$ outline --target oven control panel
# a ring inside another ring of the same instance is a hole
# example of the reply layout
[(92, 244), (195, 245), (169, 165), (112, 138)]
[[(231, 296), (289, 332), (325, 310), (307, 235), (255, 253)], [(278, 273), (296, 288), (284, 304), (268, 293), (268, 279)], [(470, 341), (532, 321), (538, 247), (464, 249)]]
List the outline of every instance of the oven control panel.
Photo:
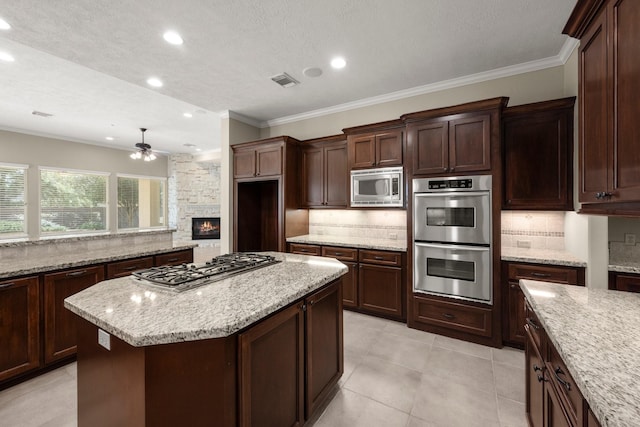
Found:
[(450, 179), (448, 180), (429, 180), (428, 187), (430, 190), (439, 189), (471, 189), (473, 185), (473, 179)]

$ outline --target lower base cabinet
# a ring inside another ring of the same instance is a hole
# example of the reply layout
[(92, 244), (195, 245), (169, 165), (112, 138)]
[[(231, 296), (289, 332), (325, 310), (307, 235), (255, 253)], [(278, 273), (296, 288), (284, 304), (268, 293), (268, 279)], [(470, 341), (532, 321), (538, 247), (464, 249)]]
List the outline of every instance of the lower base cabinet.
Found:
[(613, 272), (609, 271), (609, 289), (623, 291), (639, 293), (640, 291), (640, 274), (627, 273)]
[(40, 366), (40, 297), (39, 282), (37, 277), (30, 277), (0, 282), (0, 382), (12, 377), (35, 369)]

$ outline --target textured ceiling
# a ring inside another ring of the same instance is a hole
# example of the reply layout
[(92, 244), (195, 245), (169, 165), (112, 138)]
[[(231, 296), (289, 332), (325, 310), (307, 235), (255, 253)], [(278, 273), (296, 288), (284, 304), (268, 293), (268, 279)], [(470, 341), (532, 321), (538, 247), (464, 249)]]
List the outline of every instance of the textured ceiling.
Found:
[[(155, 148), (170, 152), (189, 151), (182, 145), (189, 142), (205, 150), (219, 146), (219, 112), (230, 110), (261, 122), (311, 111), (499, 68), (557, 56), (567, 38), (560, 32), (577, 0), (265, 0), (261, 1), (195, 0), (121, 0), (107, 3), (87, 0), (0, 0), (0, 16), (12, 25), (12, 30), (0, 32), (0, 51), (10, 52), (17, 60), (12, 63), (0, 63), (0, 127), (107, 145), (130, 147), (139, 140), (139, 127), (149, 128), (146, 138)], [(301, 85), (283, 90), (269, 78), (284, 71), (300, 81)], [(170, 46), (161, 37), (168, 29), (178, 30), (186, 42), (181, 46)], [(330, 69), (329, 60), (337, 54), (347, 58), (347, 68), (338, 71)], [(318, 78), (306, 78), (301, 71), (308, 67), (321, 67), (325, 72)], [(164, 81), (163, 88), (150, 89), (144, 81), (153, 74)], [(52, 113), (54, 117), (44, 118), (31, 115), (32, 109)], [(118, 137), (113, 143), (103, 140), (107, 134)], [(199, 111), (189, 120), (181, 113)]]

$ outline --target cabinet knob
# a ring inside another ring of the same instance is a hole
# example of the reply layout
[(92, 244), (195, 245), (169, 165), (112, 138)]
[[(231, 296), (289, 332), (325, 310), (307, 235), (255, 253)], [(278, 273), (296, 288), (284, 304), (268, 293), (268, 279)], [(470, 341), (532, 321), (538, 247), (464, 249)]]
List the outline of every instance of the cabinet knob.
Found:
[(443, 169), (443, 172), (447, 172), (448, 170), (447, 166), (446, 168), (445, 166)]
[(516, 289), (520, 287), (516, 284), (511, 284), (510, 287), (512, 289)]

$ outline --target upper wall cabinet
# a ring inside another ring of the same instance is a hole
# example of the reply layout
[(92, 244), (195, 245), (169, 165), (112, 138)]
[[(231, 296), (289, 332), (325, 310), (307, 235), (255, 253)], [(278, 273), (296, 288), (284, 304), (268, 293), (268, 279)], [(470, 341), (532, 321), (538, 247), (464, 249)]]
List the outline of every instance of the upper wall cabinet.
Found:
[(240, 178), (263, 177), (281, 175), (282, 171), (283, 146), (281, 142), (276, 141), (272, 143), (266, 143), (260, 146), (250, 146), (242, 148), (234, 149), (234, 153), (233, 162), (234, 178)]
[(347, 135), (348, 147), (348, 157), (349, 169), (382, 167), (399, 166), (403, 166), (403, 129), (404, 125), (401, 120), (393, 120), (391, 121), (344, 129), (343, 132)]
[(301, 163), (302, 169), (301, 206), (308, 207), (345, 208), (348, 204), (348, 193), (349, 173), (347, 163), (347, 143), (344, 135), (334, 136), (306, 141), (301, 144)]
[(575, 97), (506, 108), (503, 114), (503, 191), (503, 209), (542, 210), (573, 210), (573, 116)]
[(640, 38), (640, 3), (636, 0), (579, 0), (563, 32), (580, 40), (579, 61), (579, 193), (579, 201), (583, 203), (581, 212), (586, 213), (617, 215), (640, 215), (640, 119), (640, 103), (637, 98), (640, 91), (640, 56), (637, 51)]
[(408, 114), (401, 116), (407, 124), (407, 139), (413, 171), (413, 175), (445, 175), (492, 170), (492, 150), (499, 147), (500, 133), (499, 123), (501, 112), (509, 99), (500, 97), (456, 106)]

